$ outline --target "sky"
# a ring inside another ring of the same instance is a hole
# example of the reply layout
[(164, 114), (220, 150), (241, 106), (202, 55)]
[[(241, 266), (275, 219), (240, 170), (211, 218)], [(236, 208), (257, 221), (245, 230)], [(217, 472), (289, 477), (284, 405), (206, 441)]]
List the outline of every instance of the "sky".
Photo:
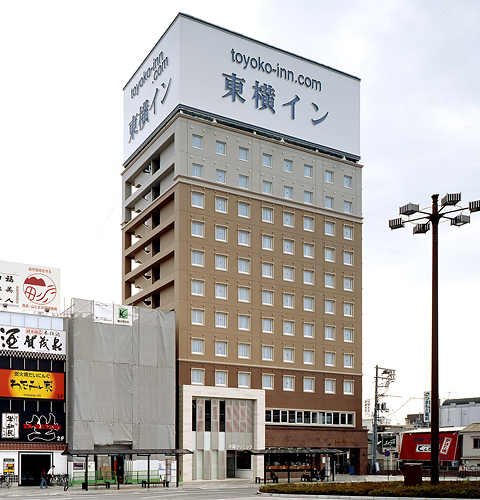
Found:
[[(72, 297), (121, 302), (121, 177), (122, 167), (123, 87), (180, 11), (361, 78), (361, 163), (363, 167), (363, 399), (373, 398), (375, 365), (396, 370), (396, 380), (388, 390), (386, 418), (399, 423), (407, 413), (423, 412), (423, 392), (430, 389), (431, 309), (431, 234), (412, 236), (412, 224), (399, 231), (389, 231), (388, 219), (398, 217), (398, 207), (412, 201), (428, 209), (432, 194), (462, 193), (462, 206), (480, 198), (480, 2), (473, 0), (261, 0), (230, 3), (210, 0), (198, 1), (39, 1), (2, 2), (0, 104), (0, 184), (3, 215), (0, 260), (61, 268), (61, 292), (66, 308)], [(472, 214), (472, 223), (459, 228), (442, 223), (439, 232), (439, 364), (440, 398), (480, 397), (477, 369), (479, 340), (478, 304), (480, 229), (480, 214)]]

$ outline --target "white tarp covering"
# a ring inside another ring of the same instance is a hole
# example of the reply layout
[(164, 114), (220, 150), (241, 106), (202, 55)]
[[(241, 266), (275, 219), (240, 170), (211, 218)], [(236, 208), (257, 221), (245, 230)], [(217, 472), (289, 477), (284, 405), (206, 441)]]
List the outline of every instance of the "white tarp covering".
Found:
[(173, 312), (131, 307), (132, 325), (98, 322), (97, 317), (106, 317), (108, 311), (99, 309), (96, 302), (74, 299), (69, 322), (69, 356), (70, 362), (69, 397), (69, 447), (73, 449), (93, 449), (97, 446), (130, 445), (134, 448), (175, 448), (174, 426), (175, 420), (175, 321)]

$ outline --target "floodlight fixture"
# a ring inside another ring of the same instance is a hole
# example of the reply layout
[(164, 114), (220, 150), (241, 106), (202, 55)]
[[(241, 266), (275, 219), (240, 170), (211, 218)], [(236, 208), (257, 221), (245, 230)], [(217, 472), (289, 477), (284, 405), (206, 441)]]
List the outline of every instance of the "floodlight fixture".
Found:
[(423, 234), (427, 233), (430, 229), (430, 223), (419, 223), (421, 224), (416, 224), (413, 229), (413, 234)]
[(451, 220), (451, 225), (458, 226), (462, 226), (462, 225), (470, 223), (470, 216), (461, 214), (459, 215), (458, 215), (452, 219)]
[(392, 230), (405, 227), (405, 226), (404, 222), (402, 218), (397, 218), (395, 219), (389, 220), (389, 226), (391, 230)]
[(478, 201), (469, 202), (469, 209), (471, 213), (480, 211), (480, 200), (476, 200)]
[(400, 206), (399, 213), (401, 215), (405, 215), (409, 216), (414, 214), (419, 211), (419, 205), (417, 204), (409, 203), (405, 205), (401, 207)]
[(454, 193), (452, 194), (447, 194), (443, 197), (441, 201), (441, 205), (442, 207), (447, 206), (453, 206), (460, 202), (461, 200), (461, 193)]

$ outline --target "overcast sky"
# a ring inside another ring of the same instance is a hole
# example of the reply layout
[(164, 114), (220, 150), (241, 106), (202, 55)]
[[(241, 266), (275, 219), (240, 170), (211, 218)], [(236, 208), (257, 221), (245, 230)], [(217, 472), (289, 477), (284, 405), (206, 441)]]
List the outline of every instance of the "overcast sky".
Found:
[[(364, 398), (373, 398), (375, 365), (397, 370), (397, 380), (391, 387), (387, 401), (392, 419), (423, 410), (422, 393), (430, 388), (431, 302), (431, 234), (412, 236), (412, 226), (391, 233), (387, 219), (398, 216), (398, 207), (411, 201), (428, 208), (433, 193), (462, 192), (463, 203), (480, 198), (480, 99), (480, 2), (473, 0), (385, 0), (247, 1), (236, 2), (198, 1), (43, 1), (2, 2), (0, 105), (1, 200), (2, 214), (0, 260), (28, 263), (61, 268), (61, 292), (67, 307), (72, 297), (121, 302), (121, 255), (122, 89), (179, 11), (335, 68), (361, 78), (361, 152), (363, 168), (364, 243), (363, 248), (363, 350)], [(478, 364), (479, 354), (480, 215), (472, 214), (472, 224), (457, 228), (444, 223), (440, 228), (440, 398), (480, 397)]]

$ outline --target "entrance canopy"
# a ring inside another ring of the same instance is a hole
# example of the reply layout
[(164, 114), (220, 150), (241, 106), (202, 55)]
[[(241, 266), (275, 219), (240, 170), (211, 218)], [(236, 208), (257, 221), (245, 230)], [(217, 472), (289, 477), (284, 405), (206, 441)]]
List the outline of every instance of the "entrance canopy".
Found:
[(329, 455), (344, 454), (345, 452), (344, 450), (329, 448), (324, 449), (312, 448), (270, 448), (263, 450), (251, 450), (251, 453), (255, 455), (259, 455), (278, 454), (282, 455), (297, 454), (318, 454)]

